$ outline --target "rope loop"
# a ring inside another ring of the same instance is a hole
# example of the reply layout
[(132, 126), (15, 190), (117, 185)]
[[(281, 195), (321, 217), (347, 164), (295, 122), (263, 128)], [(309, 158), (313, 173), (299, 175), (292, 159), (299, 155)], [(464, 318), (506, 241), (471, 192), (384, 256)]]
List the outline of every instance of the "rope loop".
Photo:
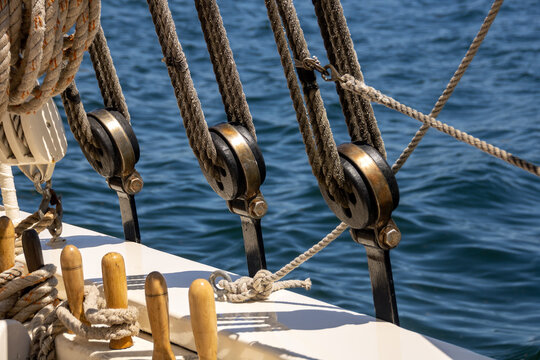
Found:
[(91, 325), (83, 323), (70, 312), (67, 300), (57, 305), (50, 305), (42, 309), (34, 318), (31, 323), (31, 359), (52, 359), (55, 355), (54, 340), (57, 335), (68, 330), (85, 339), (98, 339), (105, 340), (118, 339), (128, 336), (135, 336), (139, 334), (138, 311), (135, 307), (130, 306), (126, 309), (106, 309), (106, 302), (95, 285), (87, 285), (84, 290), (85, 294), (83, 305), (86, 318)]

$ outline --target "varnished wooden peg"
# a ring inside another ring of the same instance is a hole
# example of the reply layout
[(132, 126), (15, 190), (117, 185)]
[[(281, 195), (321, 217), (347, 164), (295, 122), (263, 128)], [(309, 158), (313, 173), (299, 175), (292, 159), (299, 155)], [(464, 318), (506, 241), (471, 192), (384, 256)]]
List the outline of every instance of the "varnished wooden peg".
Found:
[(215, 306), (214, 293), (210, 283), (204, 279), (197, 279), (191, 285), (189, 289), (189, 299), (191, 322), (197, 352), (200, 360), (213, 360), (217, 359), (217, 319)]
[(175, 358), (171, 348), (169, 334), (168, 292), (166, 282), (161, 273), (154, 271), (147, 276), (145, 283), (145, 292), (146, 302), (154, 346), (152, 360), (174, 360)]
[(84, 293), (84, 280), (81, 254), (77, 247), (70, 245), (66, 245), (61, 253), (60, 258), (63, 279), (69, 306), (72, 313), (76, 318), (87, 324), (88, 323), (84, 315), (83, 307)]
[(2, 216), (0, 219), (0, 273), (11, 268), (14, 266), (15, 253), (14, 248), (15, 240), (15, 236), (14, 227), (12, 221), (6, 216)]
[[(115, 252), (111, 252), (102, 257), (102, 273), (105, 296), (108, 308), (128, 308), (127, 289), (127, 283), (124, 259), (121, 254)], [(112, 349), (122, 349), (130, 347), (134, 344), (131, 335), (123, 338), (110, 340), (109, 347)]]
[(22, 242), (23, 250), (26, 261), (28, 272), (32, 272), (37, 270), (44, 266), (44, 262), (40, 240), (37, 231), (33, 229), (29, 229), (24, 231), (22, 235)]

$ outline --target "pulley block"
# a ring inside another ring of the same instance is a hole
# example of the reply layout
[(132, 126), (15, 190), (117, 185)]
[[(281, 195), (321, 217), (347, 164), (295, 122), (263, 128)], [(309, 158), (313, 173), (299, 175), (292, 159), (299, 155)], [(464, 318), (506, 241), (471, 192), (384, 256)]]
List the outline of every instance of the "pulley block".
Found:
[(5, 112), (0, 119), (0, 163), (19, 166), (22, 172), (34, 182), (41, 183), (48, 181), (51, 177), (56, 163), (64, 157), (67, 149), (67, 143), (61, 118), (54, 102), (51, 98), (39, 110), (21, 115)]
[(339, 145), (338, 150), (347, 186), (345, 189), (347, 202), (346, 206), (341, 206), (330, 193), (325, 184), (319, 183), (320, 190), (327, 204), (339, 219), (354, 229), (362, 229), (369, 227), (379, 229), (385, 226), (390, 220), (392, 212), (397, 206), (399, 202), (399, 189), (393, 173), (383, 156), (374, 148), (363, 143), (356, 142)]
[(240, 197), (251, 198), (256, 196), (259, 192), (259, 188), (265, 180), (266, 172), (264, 159), (260, 150), (256, 142), (247, 129), (240, 125), (229, 123), (222, 123), (210, 128), (211, 136), (215, 146), (221, 165), (218, 170), (218, 176), (215, 177), (203, 170), (203, 172), (208, 182), (214, 191), (225, 200), (233, 200)]
[(99, 145), (98, 154), (89, 154), (85, 153), (86, 158), (95, 170), (101, 175), (107, 178), (116, 177), (124, 178), (133, 173), (140, 155), (138, 142), (134, 132), (128, 120), (120, 113), (114, 110), (98, 109), (87, 114), (93, 136)]

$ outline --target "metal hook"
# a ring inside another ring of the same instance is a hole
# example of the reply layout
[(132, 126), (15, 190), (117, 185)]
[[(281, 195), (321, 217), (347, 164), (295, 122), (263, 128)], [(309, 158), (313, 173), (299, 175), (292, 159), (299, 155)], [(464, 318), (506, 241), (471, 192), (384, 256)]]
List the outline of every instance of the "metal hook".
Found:
[[(332, 64), (328, 64), (324, 66), (324, 72), (321, 72), (321, 76), (325, 81), (332, 82), (341, 82), (343, 79), (341, 75), (337, 70)], [(330, 74), (329, 75), (328, 69), (330, 70)]]

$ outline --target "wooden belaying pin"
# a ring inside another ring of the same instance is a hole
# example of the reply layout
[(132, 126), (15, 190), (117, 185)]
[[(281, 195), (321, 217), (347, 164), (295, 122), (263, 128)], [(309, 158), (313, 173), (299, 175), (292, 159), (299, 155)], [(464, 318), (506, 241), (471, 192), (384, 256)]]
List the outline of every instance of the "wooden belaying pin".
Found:
[(152, 360), (167, 360), (176, 359), (172, 351), (170, 343), (169, 332), (168, 294), (167, 285), (165, 280), (161, 273), (154, 271), (147, 276), (145, 283), (145, 293), (147, 309), (152, 335), (154, 346)]
[(14, 248), (15, 244), (15, 233), (13, 224), (11, 220), (6, 216), (2, 216), (0, 219), (0, 273), (11, 268), (15, 265), (14, 258), (15, 260), (15, 252)]
[[(102, 273), (105, 296), (108, 308), (115, 308), (120, 309), (128, 307), (127, 288), (127, 283), (125, 265), (124, 259), (121, 254), (114, 252), (109, 252), (102, 259)], [(122, 349), (130, 347), (134, 344), (131, 335), (123, 338), (110, 340), (109, 347), (111, 349)]]
[(29, 229), (24, 231), (22, 235), (22, 242), (23, 250), (26, 261), (28, 272), (32, 272), (37, 270), (44, 266), (44, 262), (40, 240), (37, 231), (33, 229)]
[(191, 285), (189, 289), (189, 299), (191, 322), (197, 352), (200, 360), (213, 360), (217, 359), (217, 318), (215, 306), (214, 293), (212, 287), (208, 281), (204, 279), (196, 279)]
[(60, 260), (63, 280), (69, 307), (73, 315), (82, 322), (88, 324), (83, 312), (84, 288), (84, 279), (81, 254), (77, 247), (72, 245), (68, 245), (63, 248), (60, 256)]

